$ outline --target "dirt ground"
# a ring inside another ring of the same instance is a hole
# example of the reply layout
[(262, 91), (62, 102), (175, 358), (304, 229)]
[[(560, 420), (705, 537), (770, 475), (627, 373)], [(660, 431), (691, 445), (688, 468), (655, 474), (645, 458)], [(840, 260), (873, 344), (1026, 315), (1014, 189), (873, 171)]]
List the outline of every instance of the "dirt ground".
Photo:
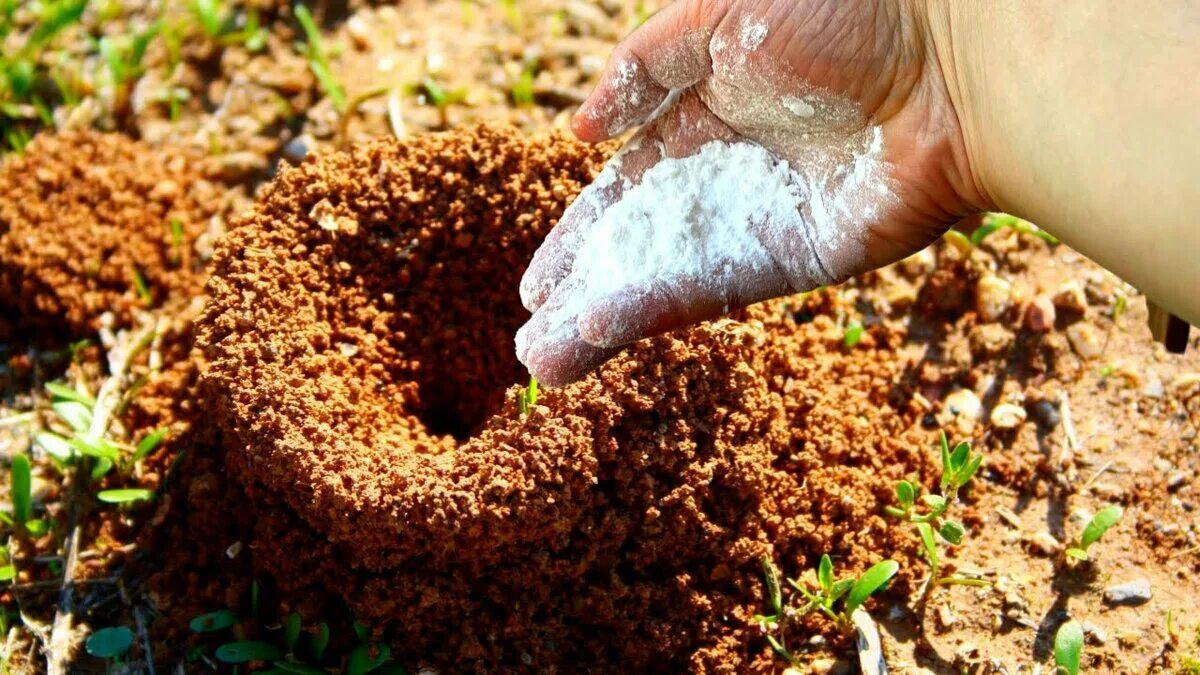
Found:
[[(775, 655), (754, 615), (767, 610), (760, 559), (766, 555), (786, 577), (809, 579), (824, 552), (847, 574), (889, 557), (902, 565), (896, 581), (870, 603), (892, 672), (1051, 672), (1053, 634), (1069, 618), (1084, 623), (1086, 672), (1196, 672), (1200, 657), (1197, 424), (1200, 420), (1200, 337), (1178, 356), (1151, 342), (1142, 296), (1068, 247), (1002, 228), (973, 246), (951, 236), (906, 261), (839, 286), (759, 305), (705, 326), (641, 342), (579, 384), (543, 393), (526, 414), (519, 409), (527, 378), (512, 352), (512, 335), (525, 318), (515, 287), (537, 243), (614, 148), (589, 148), (558, 134), (602, 67), (607, 50), (654, 8), (651, 4), (431, 2), (314, 7), (342, 106), (314, 73), (304, 33), (288, 3), (230, 3), (220, 36), (205, 33), (191, 5), (129, 2), (88, 7), (40, 59), (80, 66), (79, 101), (55, 101), (52, 127), (0, 164), (0, 355), (4, 356), (0, 449), (32, 456), (34, 512), (52, 523), (43, 535), (5, 529), (16, 578), (3, 589), (4, 660), (11, 672), (39, 672), (58, 660), (83, 673), (111, 667), (82, 646), (95, 629), (125, 625), (134, 632), (127, 668), (232, 673), (221, 646), (252, 639), (282, 652), (250, 666), (361, 672), (363, 658), (418, 672), (855, 671), (852, 637), (815, 613), (790, 619), (771, 635), (786, 642), (795, 664)], [(900, 479), (937, 489), (939, 429), (984, 455), (984, 465), (953, 511), (968, 530), (960, 546), (945, 547), (950, 571), (987, 584), (920, 589), (928, 571), (915, 530), (883, 514)], [(146, 456), (97, 478), (54, 464), (38, 432), (72, 433), (42, 385), (64, 381), (112, 406), (107, 438), (127, 452), (158, 428), (167, 435)], [(135, 34), (156, 19), (183, 37), (177, 50), (162, 31), (149, 43), (138, 77), (121, 86), (106, 75), (93, 38)], [(1113, 503), (1125, 512), (1080, 565), (1064, 556), (1092, 514)], [(118, 507), (95, 499), (97, 489), (148, 488), (155, 498)], [(235, 625), (210, 632), (189, 625), (201, 613), (228, 610)], [(1112, 603), (1107, 590), (1134, 582), (1151, 596)], [(36, 29), (20, 9), (5, 44), (17, 44)], [(253, 8), (264, 30), (259, 43), (241, 35)], [(311, 651), (324, 623), (333, 635), (323, 655)], [(286, 644), (291, 612), (303, 639)], [(75, 620), (60, 626), (66, 600)]]

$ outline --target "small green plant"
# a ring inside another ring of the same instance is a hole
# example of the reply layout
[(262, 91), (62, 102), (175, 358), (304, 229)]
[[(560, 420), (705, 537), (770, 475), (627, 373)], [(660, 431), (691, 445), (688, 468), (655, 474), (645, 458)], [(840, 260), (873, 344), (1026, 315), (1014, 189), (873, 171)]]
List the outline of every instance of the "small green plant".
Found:
[(134, 288), (140, 299), (145, 305), (150, 306), (153, 304), (153, 296), (143, 273), (139, 268), (135, 267), (132, 270), (132, 281)]
[(520, 412), (522, 416), (527, 415), (537, 402), (539, 395), (539, 385), (537, 379), (531, 376), (529, 384), (518, 400)]
[(125, 90), (145, 71), (143, 62), (147, 48), (152, 40), (159, 32), (160, 24), (156, 23), (138, 33), (128, 36), (111, 37), (107, 36), (101, 37), (97, 43), (97, 49), (107, 67), (114, 86)]
[(36, 537), (43, 536), (49, 529), (48, 522), (43, 519), (33, 519), (32, 514), (32, 467), (29, 457), (21, 452), (12, 457), (10, 469), (10, 497), (12, 504), (12, 514), (0, 513), (0, 521), (13, 527), (14, 531)]
[(1128, 310), (1128, 297), (1122, 293), (1117, 293), (1114, 305), (1110, 313), (1110, 317), (1114, 322), (1119, 320), (1122, 315)]
[(218, 38), (224, 30), (229, 13), (227, 8), (222, 0), (190, 0), (189, 8), (206, 36), (212, 38)]
[[(331, 634), (327, 622), (320, 622), (306, 630), (300, 615), (295, 612), (289, 613), (277, 627), (267, 627), (264, 635), (260, 632), (260, 639), (248, 640), (241, 638), (246, 631), (237, 624), (259, 621), (259, 585), (254, 581), (250, 591), (250, 615), (241, 621), (233, 611), (223, 609), (198, 615), (189, 622), (191, 632), (218, 637), (226, 633), (237, 639), (219, 643), (213, 652), (213, 657), (220, 662), (236, 666), (252, 661), (263, 661), (272, 663), (275, 672), (320, 675), (328, 672), (319, 665), (326, 661)], [(371, 641), (370, 631), (357, 621), (352, 628), (358, 640), (349, 653), (337, 660), (345, 659), (347, 675), (362, 675), (376, 671), (405, 672), (391, 661), (391, 653), (388, 646)], [(206, 650), (201, 645), (199, 654)]]
[(420, 82), (409, 88), (410, 93), (416, 95), (427, 104), (434, 106), (438, 111), (440, 119), (439, 123), (442, 128), (446, 128), (450, 126), (448, 107), (453, 104), (459, 104), (466, 100), (468, 92), (465, 88), (447, 90), (433, 75), (426, 75)]
[(978, 246), (991, 234), (1001, 229), (1008, 228), (1022, 234), (1027, 234), (1035, 236), (1051, 244), (1056, 244), (1060, 243), (1054, 236), (1017, 217), (1002, 213), (990, 213), (985, 216), (982, 224), (971, 234), (970, 241), (974, 246)]
[(127, 653), (133, 644), (134, 638), (132, 631), (124, 626), (117, 626), (100, 629), (92, 633), (85, 641), (85, 648), (88, 653), (95, 657), (119, 663)]
[(34, 22), (31, 28), (25, 32), (23, 44), (14, 44), (19, 36), (11, 35), (15, 26), (14, 15), (17, 7), (24, 3), (3, 0), (0, 4), (0, 42), (6, 45), (0, 54), (0, 134), (9, 150), (21, 152), (39, 126), (52, 123), (51, 105), (56, 99), (67, 100), (74, 92), (60, 91), (49, 61), (45, 56), (53, 47), (53, 40), (63, 31), (80, 21), (88, 0), (48, 0), (37, 3), (28, 3)]
[(519, 106), (531, 106), (535, 104), (535, 97), (534, 82), (537, 65), (536, 60), (527, 60), (521, 73), (516, 82), (512, 85), (511, 96), (513, 103)]
[(1054, 642), (1054, 657), (1056, 672), (1061, 675), (1078, 675), (1080, 668), (1081, 656), (1084, 636), (1081, 624), (1073, 619), (1061, 624), (1056, 634)]
[(345, 94), (341, 85), (332, 74), (328, 59), (319, 28), (311, 13), (305, 5), (297, 4), (294, 9), (294, 13), (305, 34), (306, 42), (299, 50), (308, 58), (309, 65), (323, 92), (329, 97), (334, 108), (339, 113), (345, 112), (346, 106)]
[(520, 31), (523, 27), (524, 21), (516, 0), (501, 0), (501, 7), (509, 27), (514, 31)]
[[(61, 469), (82, 460), (90, 460), (92, 479), (99, 479), (115, 468), (127, 475), (136, 464), (156, 449), (166, 436), (167, 430), (163, 428), (147, 434), (132, 448), (107, 436), (107, 431), (96, 424), (96, 401), (90, 394), (59, 383), (46, 383), (46, 390), (51, 396), (51, 408), (70, 431), (65, 435), (52, 431), (41, 431), (34, 436), (34, 443), (47, 453)], [(152, 498), (153, 492), (137, 489), (106, 490), (102, 500), (111, 503), (124, 503)]]
[(843, 345), (848, 349), (854, 348), (860, 341), (862, 337), (864, 329), (863, 325), (859, 322), (855, 321), (846, 327), (843, 336)]
[(1123, 513), (1123, 509), (1117, 505), (1109, 505), (1100, 510), (1089, 522), (1084, 529), (1075, 545), (1067, 548), (1065, 553), (1069, 560), (1080, 561), (1089, 561), (1088, 551), (1091, 546), (1100, 540), (1103, 535), (1118, 522)]
[(920, 494), (919, 486), (908, 480), (900, 480), (895, 487), (897, 505), (884, 507), (885, 514), (912, 524), (919, 536), (924, 556), (931, 570), (925, 589), (926, 594), (933, 586), (951, 584), (975, 586), (987, 586), (987, 581), (957, 575), (941, 576), (941, 541), (954, 546), (960, 544), (967, 531), (960, 522), (945, 515), (957, 501), (959, 492), (969, 483), (982, 464), (982, 455), (972, 453), (970, 443), (963, 441), (951, 450), (947, 436), (941, 431), (939, 440), (942, 470), (939, 486), (940, 494)]
[(797, 608), (789, 607), (784, 604), (778, 571), (768, 556), (763, 556), (760, 561), (763, 570), (769, 614), (756, 615), (755, 618), (775, 653), (793, 665), (800, 664), (787, 648), (784, 633), (787, 623), (794, 618), (813, 612), (818, 612), (826, 616), (842, 631), (852, 630), (852, 617), (871, 595), (886, 587), (901, 567), (895, 560), (882, 560), (857, 577), (835, 579), (831, 557), (827, 554), (822, 556), (817, 569), (815, 589), (795, 579), (788, 579), (788, 584), (805, 598), (806, 604)]
[(260, 25), (260, 16), (255, 8), (247, 8), (243, 25), (239, 30), (231, 30), (236, 20), (236, 12), (223, 0), (190, 0), (189, 8), (205, 36), (226, 45), (240, 44), (253, 52), (261, 51), (265, 47), (267, 36), (267, 30)]

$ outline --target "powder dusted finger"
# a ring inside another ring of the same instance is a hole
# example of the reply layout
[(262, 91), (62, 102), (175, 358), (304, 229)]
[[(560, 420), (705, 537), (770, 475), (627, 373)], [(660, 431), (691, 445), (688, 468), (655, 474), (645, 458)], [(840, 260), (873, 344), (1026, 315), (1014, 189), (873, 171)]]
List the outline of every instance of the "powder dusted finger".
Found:
[(758, 301), (781, 296), (790, 292), (786, 279), (776, 270), (768, 268), (749, 268), (741, 272), (726, 276), (717, 274), (678, 278), (669, 283), (657, 281), (621, 290), (591, 303), (578, 318), (578, 327), (581, 338), (589, 343), (600, 347), (615, 348), (648, 336), (667, 332), (719, 317)]
[(577, 301), (581, 279), (573, 276), (563, 282), (517, 333), (514, 339), (517, 357), (539, 381), (550, 387), (561, 386), (577, 380), (612, 356), (615, 350), (596, 347), (580, 339), (575, 313), (565, 308)]
[(609, 207), (620, 201), (625, 191), (640, 181), (642, 175), (663, 158), (662, 145), (657, 139), (657, 124), (651, 124), (642, 130), (609, 161), (595, 181), (581, 192), (539, 248), (521, 280), (520, 291), (523, 304), (531, 311), (537, 310), (563, 280), (569, 276), (574, 267), (578, 249), (591, 235), (591, 229)]
[(723, 15), (721, 11), (704, 11), (697, 0), (682, 0), (672, 4), (651, 18), (631, 34), (614, 50), (598, 85), (576, 114), (572, 127), (577, 136), (586, 141), (598, 141), (613, 137), (648, 120), (672, 91), (687, 88), (705, 77), (712, 70), (708, 51), (708, 37)]
[(591, 227), (607, 207), (620, 198), (626, 181), (618, 174), (619, 160), (613, 158), (592, 184), (585, 188), (569, 207), (535, 253), (521, 279), (519, 290), (523, 305), (531, 312), (535, 311), (546, 301), (560, 281), (569, 275), (575, 260), (575, 251), (586, 236)]

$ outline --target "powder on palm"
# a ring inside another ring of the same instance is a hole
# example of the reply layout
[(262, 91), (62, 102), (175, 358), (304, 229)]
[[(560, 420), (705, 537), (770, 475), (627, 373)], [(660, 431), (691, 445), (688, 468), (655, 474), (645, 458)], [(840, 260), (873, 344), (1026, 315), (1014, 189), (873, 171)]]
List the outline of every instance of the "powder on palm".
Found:
[[(559, 283), (552, 298), (539, 311), (553, 313), (533, 332), (524, 329), (517, 335), (518, 354), (578, 339), (577, 317), (593, 303), (628, 290), (652, 287), (698, 287), (711, 297), (728, 297), (736, 275), (749, 277), (783, 268), (792, 287), (827, 284), (844, 275), (843, 269), (833, 269), (820, 257), (834, 253), (841, 268), (863, 260), (861, 232), (891, 195), (882, 158), (882, 132), (874, 126), (835, 151), (815, 150), (796, 163), (784, 161), (762, 146), (749, 142), (710, 141), (688, 157), (662, 159), (647, 171), (635, 186), (619, 176), (622, 156), (618, 154), (597, 180), (597, 187), (625, 180), (622, 198), (605, 208), (596, 201), (597, 188), (588, 189), (573, 208), (593, 208), (600, 214), (594, 222), (574, 233), (576, 255), (569, 275)], [(803, 236), (803, 244), (789, 247), (785, 260), (777, 242)]]

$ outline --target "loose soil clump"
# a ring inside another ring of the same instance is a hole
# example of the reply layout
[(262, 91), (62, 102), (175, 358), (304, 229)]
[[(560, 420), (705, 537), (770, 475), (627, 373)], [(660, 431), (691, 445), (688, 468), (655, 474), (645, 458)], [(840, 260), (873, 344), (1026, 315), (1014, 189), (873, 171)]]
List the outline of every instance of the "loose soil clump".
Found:
[[(74, 336), (92, 335), (101, 325), (101, 315), (112, 311), (116, 326), (128, 325), (135, 310), (197, 295), (203, 283), (202, 264), (193, 244), (206, 229), (219, 188), (203, 179), (198, 158), (187, 153), (153, 149), (119, 134), (75, 132), (40, 136), (20, 156), (9, 158), (0, 168), (0, 238), (0, 305), (17, 312), (26, 326), (55, 329), (65, 324)], [(137, 288), (140, 281), (145, 283), (144, 293)]]
[(899, 337), (882, 328), (845, 356), (829, 295), (809, 299), (803, 325), (796, 322), (797, 301), (768, 303), (719, 322), (641, 343), (577, 385), (546, 393), (526, 417), (515, 402), (525, 375), (513, 353), (512, 336), (526, 317), (516, 293), (518, 279), (539, 242), (607, 153), (557, 136), (527, 140), (507, 130), (481, 128), (401, 142), (375, 142), (285, 171), (218, 248), (199, 338), (211, 363), (202, 384), (226, 438), (229, 465), (256, 504), (255, 560), (278, 581), (286, 597), (345, 598), (359, 619), (387, 627), (408, 662), (544, 669), (589, 663), (644, 668), (667, 661), (705, 669), (769, 668), (750, 615), (762, 596), (759, 556), (772, 555), (787, 571), (809, 567), (826, 551), (848, 572), (911, 550), (912, 542), (878, 515), (896, 477), (927, 468), (933, 436), (896, 403), (899, 368), (887, 354)]

